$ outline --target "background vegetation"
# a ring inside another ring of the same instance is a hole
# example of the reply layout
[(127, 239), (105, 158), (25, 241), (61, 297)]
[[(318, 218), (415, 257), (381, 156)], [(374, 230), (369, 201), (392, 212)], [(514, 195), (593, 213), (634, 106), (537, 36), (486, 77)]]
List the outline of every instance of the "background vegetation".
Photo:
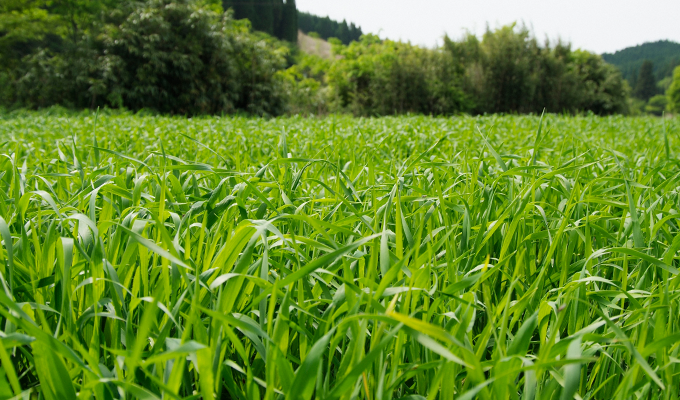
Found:
[(655, 115), (661, 115), (665, 111), (670, 111), (669, 104), (669, 90), (673, 80), (673, 70), (680, 65), (680, 44), (668, 41), (658, 41), (624, 49), (611, 54), (603, 54), (604, 60), (617, 66), (622, 72), (623, 76), (630, 84), (633, 89), (632, 93), (634, 97), (631, 103), (631, 112), (636, 113), (644, 112)]
[[(661, 42), (609, 55), (625, 72), (638, 65), (640, 53), (656, 60), (643, 62), (628, 85), (617, 69), (597, 55), (581, 50), (572, 50), (568, 43), (539, 42), (525, 27), (513, 25), (486, 31), (482, 37), (467, 35), (459, 39), (445, 38), (442, 48), (429, 49), (363, 34), (355, 25), (298, 12), (294, 1), (145, 0), (141, 1), (9, 0), (0, 4), (0, 108), (38, 108), (59, 105), (78, 109), (104, 107), (188, 115), (246, 113), (257, 115), (348, 113), (356, 115), (388, 115), (410, 113), (437, 115), (500, 113), (539, 113), (543, 111), (566, 113), (592, 112), (599, 115), (648, 113), (658, 115), (671, 110), (671, 75), (665, 76), (672, 66), (673, 42)], [(303, 53), (295, 45), (299, 29), (331, 41), (333, 53), (325, 59)]]
[(609, 63), (618, 67), (621, 71), (624, 78), (630, 82), (632, 87), (636, 86), (638, 77), (640, 76), (640, 70), (645, 61), (650, 61), (653, 66), (652, 74), (656, 83), (672, 75), (674, 68), (680, 64), (680, 44), (666, 40), (656, 42), (646, 43), (621, 50), (614, 53), (606, 53), (602, 55), (603, 59)]

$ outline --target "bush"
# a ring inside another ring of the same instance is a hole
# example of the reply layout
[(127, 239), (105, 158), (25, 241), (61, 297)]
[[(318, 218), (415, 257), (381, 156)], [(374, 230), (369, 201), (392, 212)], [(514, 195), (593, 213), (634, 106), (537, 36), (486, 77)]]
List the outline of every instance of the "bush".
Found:
[(96, 28), (86, 32), (78, 43), (70, 42), (66, 51), (56, 52), (43, 48), (23, 58), (13, 85), (15, 94), (13, 102), (24, 107), (37, 108), (58, 104), (75, 107), (112, 106), (138, 110), (144, 108), (171, 114), (206, 114), (229, 113), (241, 110), (260, 115), (280, 114), (284, 108), (282, 82), (276, 73), (285, 67), (285, 48), (276, 46), (264, 37), (251, 34), (247, 23), (233, 21), (229, 14), (219, 15), (210, 8), (189, 0), (147, 0), (140, 2), (127, 2), (115, 9), (109, 10)]
[(680, 65), (674, 69), (673, 78), (672, 82), (667, 91), (668, 107), (670, 111), (676, 113), (680, 113)]
[(299, 52), (295, 64), (286, 70), (279, 73), (284, 83), (285, 96), (287, 101), (286, 106), (286, 111), (290, 114), (312, 114), (319, 115), (328, 113), (333, 108), (332, 99), (328, 88), (324, 83), (325, 71), (330, 67), (330, 61), (314, 55)]
[(166, 113), (177, 113), (188, 114), (226, 112), (232, 112), (238, 99), (238, 68), (232, 53), (233, 44), (229, 36), (222, 34), (228, 27), (218, 21), (215, 14), (182, 1), (149, 0), (132, 9), (120, 24), (110, 26), (103, 38), (104, 58), (111, 69), (104, 72), (109, 90), (107, 100), (114, 105), (124, 105), (131, 109), (151, 108)]
[(341, 109), (350, 111), (356, 115), (384, 115), (410, 113), (435, 114), (450, 114), (467, 110), (467, 102), (459, 83), (459, 76), (452, 58), (440, 50), (431, 50), (388, 40), (382, 41), (375, 35), (364, 35), (359, 42), (353, 42), (349, 46), (335, 45), (334, 48), (337, 58), (332, 64), (327, 77), (328, 84), (333, 94), (338, 99)]
[(654, 115), (659, 116), (663, 115), (664, 111), (665, 111), (668, 103), (667, 97), (664, 95), (658, 95), (651, 97), (645, 108), (645, 112)]

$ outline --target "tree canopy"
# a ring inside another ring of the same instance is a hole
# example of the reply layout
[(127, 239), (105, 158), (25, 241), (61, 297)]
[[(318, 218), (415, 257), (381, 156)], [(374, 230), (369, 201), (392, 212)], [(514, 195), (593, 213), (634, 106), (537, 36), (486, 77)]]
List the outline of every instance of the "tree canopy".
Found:
[(657, 89), (655, 79), (653, 73), (653, 63), (649, 60), (645, 60), (642, 65), (640, 69), (635, 88), (634, 95), (638, 98), (642, 100), (647, 101), (657, 93)]

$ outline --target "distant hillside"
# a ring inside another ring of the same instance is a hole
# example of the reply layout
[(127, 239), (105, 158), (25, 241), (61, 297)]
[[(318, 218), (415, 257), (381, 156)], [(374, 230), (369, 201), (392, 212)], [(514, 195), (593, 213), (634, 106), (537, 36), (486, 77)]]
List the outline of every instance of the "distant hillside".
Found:
[(329, 59), (331, 56), (331, 44), (326, 41), (322, 39), (309, 36), (300, 30), (298, 32), (298, 45), (299, 49), (306, 53), (318, 56), (325, 59)]
[(618, 67), (621, 71), (624, 78), (633, 84), (635, 83), (639, 69), (645, 60), (649, 60), (653, 62), (655, 79), (659, 81), (666, 77), (671, 75), (674, 67), (680, 64), (680, 44), (667, 40), (648, 43), (620, 50), (612, 54), (608, 53), (601, 55), (605, 61)]

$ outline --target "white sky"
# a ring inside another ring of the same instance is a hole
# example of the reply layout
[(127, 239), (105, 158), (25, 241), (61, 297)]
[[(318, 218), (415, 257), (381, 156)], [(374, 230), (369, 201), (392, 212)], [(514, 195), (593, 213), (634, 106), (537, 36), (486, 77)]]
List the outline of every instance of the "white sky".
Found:
[(360, 26), (364, 32), (377, 33), (380, 37), (411, 42), (415, 44), (431, 47), (441, 43), (442, 36), (447, 32), (450, 37), (459, 39), (467, 29), (481, 37), (488, 24), (492, 28), (517, 21), (525, 23), (541, 41), (547, 36), (552, 41), (558, 38), (571, 42), (573, 48), (581, 48), (599, 53), (611, 52), (646, 42), (667, 39), (680, 42), (680, 0), (575, 0), (567, 1), (545, 0), (521, 0), (517, 1), (491, 0), (448, 0), (295, 0), (299, 10), (338, 20), (345, 19)]

